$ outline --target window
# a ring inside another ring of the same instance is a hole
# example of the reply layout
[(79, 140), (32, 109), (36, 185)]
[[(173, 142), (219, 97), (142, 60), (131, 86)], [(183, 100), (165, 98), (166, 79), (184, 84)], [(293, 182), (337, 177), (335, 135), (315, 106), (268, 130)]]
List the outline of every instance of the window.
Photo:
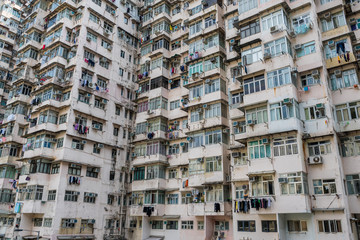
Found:
[(165, 167), (163, 166), (155, 165), (153, 166), (148, 166), (147, 169), (146, 179), (152, 179), (161, 178), (165, 178)]
[(252, 78), (246, 79), (244, 81), (244, 93), (245, 95), (253, 93), (258, 92), (265, 90), (265, 80), (264, 75), (260, 75)]
[(75, 219), (62, 219), (61, 222), (61, 228), (74, 228), (75, 226), (75, 222), (77, 222), (77, 220)]
[(104, 21), (104, 27), (103, 25), (104, 30), (107, 30), (112, 33), (113, 31), (113, 26), (109, 23)]
[(190, 28), (189, 32), (189, 36), (193, 35), (201, 31), (202, 29), (202, 21), (199, 21), (195, 23), (191, 25), (190, 24), (189, 30)]
[(210, 27), (216, 23), (216, 19), (210, 18), (212, 17), (207, 17), (205, 20), (205, 28), (206, 28)]
[(360, 174), (356, 174), (352, 175), (346, 175), (346, 179), (347, 189), (349, 195), (358, 194), (360, 194)]
[(319, 108), (315, 106), (309, 106), (311, 107), (306, 107), (304, 108), (305, 114), (305, 120), (312, 120), (324, 118), (326, 116), (325, 113), (325, 107)]
[(30, 168), (29, 172), (32, 173), (43, 173), (50, 174), (51, 162), (51, 161), (40, 159), (38, 160), (31, 160), (30, 164)]
[(249, 122), (250, 120), (254, 122), (256, 124), (269, 122), (268, 121), (267, 107), (265, 105), (264, 107), (260, 107), (251, 109), (250, 110), (246, 110), (246, 121)]
[(283, 120), (291, 118), (295, 116), (295, 112), (296, 112), (296, 116), (298, 116), (298, 103), (296, 102), (292, 99), (290, 99), (289, 102), (285, 102), (285, 101), (278, 103), (272, 104), (270, 105), (270, 109), (271, 121)]
[(277, 138), (273, 140), (273, 147), (274, 155), (275, 157), (279, 156), (292, 155), (298, 154), (298, 149), (296, 136), (288, 136), (290, 137)]
[[(217, 103), (217, 104), (208, 105), (208, 108), (205, 109), (205, 119), (216, 117), (220, 117), (221, 115), (221, 107), (222, 107), (221, 103)], [(225, 108), (223, 112), (227, 111), (225, 110)]]
[(59, 124), (66, 123), (67, 119), (67, 114), (62, 114), (64, 115), (60, 115), (59, 120)]
[(245, 38), (260, 32), (260, 21), (258, 20), (254, 21), (256, 22), (251, 22), (244, 26), (240, 27), (240, 31), (241, 39)]
[(267, 53), (271, 54), (272, 57), (278, 56), (282, 54), (289, 53), (291, 54), (291, 50), (289, 41), (284, 37), (268, 43), (264, 44), (264, 52)]
[(346, 22), (345, 17), (343, 12), (338, 12), (340, 13), (331, 14), (330, 19), (321, 19), (322, 31), (325, 32), (342, 26), (346, 25)]
[(95, 203), (96, 201), (97, 194), (96, 193), (84, 192), (84, 200), (82, 200), (86, 203)]
[(44, 218), (43, 228), (44, 227), (51, 227), (52, 225), (52, 218)]
[(13, 203), (15, 200), (15, 194), (13, 194), (12, 189), (6, 189), (4, 188), (0, 190), (0, 203)]
[(358, 78), (355, 69), (351, 69), (351, 70), (342, 71), (340, 75), (336, 75), (335, 73), (331, 74), (330, 78), (332, 90), (336, 90), (344, 88), (351, 87), (358, 84)]
[(80, 193), (81, 192), (71, 191), (66, 190), (65, 193), (64, 201), (70, 201), (77, 202), (78, 198), (78, 196)]
[(91, 41), (96, 42), (97, 42), (97, 36), (94, 34), (90, 32), (87, 32), (87, 38), (91, 39)]
[(277, 222), (275, 221), (262, 221), (262, 232), (277, 232)]
[(172, 179), (178, 178), (177, 177), (177, 169), (176, 168), (174, 169), (169, 169), (169, 177), (167, 178)]
[(306, 232), (308, 231), (307, 227), (307, 223), (306, 221), (298, 220), (289, 220), (287, 221), (288, 231), (291, 232)]
[(49, 190), (48, 195), (48, 201), (55, 201), (56, 197), (56, 190)]
[(198, 161), (198, 159), (192, 159), (190, 160), (189, 161), (189, 174), (192, 175), (202, 174), (204, 173), (204, 169), (203, 164), (202, 162)]
[(180, 100), (178, 100), (170, 102), (170, 110), (174, 110), (175, 109), (180, 108)]
[(215, 156), (217, 157), (212, 157), (206, 158), (206, 172), (210, 172), (221, 171), (222, 167), (222, 165), (221, 156)]
[(262, 16), (261, 22), (262, 20), (262, 31), (265, 31), (270, 29), (271, 27), (275, 26), (282, 27), (284, 24), (287, 28), (288, 23), (287, 21), (287, 17), (283, 11), (284, 10), (279, 10), (263, 17)]
[(233, 95), (232, 93), (231, 99), (232, 97), (231, 103), (233, 104), (237, 104), (242, 102), (243, 95), (240, 93), (234, 93)]
[(89, 93), (87, 93), (79, 92), (78, 99), (78, 101), (88, 104), (90, 103), (91, 94)]
[(101, 6), (102, 2), (101, 0), (93, 0), (91, 1), (100, 6)]
[(225, 221), (215, 221), (214, 227), (215, 229), (215, 231), (225, 231), (223, 230), (228, 231), (229, 229), (229, 222)]
[(259, 140), (255, 141), (252, 141), (248, 143), (248, 156), (250, 160), (255, 159), (266, 158), (264, 157), (270, 158), (271, 156), (270, 144), (267, 142), (262, 141), (264, 140)]
[(309, 24), (311, 24), (310, 14), (308, 13), (302, 15), (301, 16), (295, 17), (292, 20), (293, 28), (296, 34), (303, 34), (307, 32), (310, 29)]
[(51, 174), (55, 174), (59, 173), (60, 169), (60, 164), (58, 163), (56, 164), (52, 164)]
[(206, 202), (222, 202), (224, 198), (223, 197), (223, 186), (219, 185), (216, 185), (212, 187), (212, 189), (206, 191)]
[(307, 180), (306, 174), (302, 172), (299, 172), (295, 173), (280, 174), (278, 178), (285, 178), (286, 180), (285, 182), (281, 182), (280, 184), (281, 190), (281, 194), (301, 194), (308, 193)]
[(316, 179), (318, 180), (313, 180), (314, 192), (316, 194), (337, 194), (336, 187), (335, 179), (328, 179), (324, 180), (320, 179)]
[(202, 96), (203, 96), (203, 85), (199, 85), (189, 89), (189, 100), (193, 100), (198, 98)]
[(261, 61), (261, 60), (263, 57), (262, 50), (261, 46), (259, 46), (248, 50), (242, 51), (241, 56), (242, 56), (242, 60), (244, 65), (249, 65), (255, 62)]
[(239, 0), (239, 12), (240, 14), (246, 12), (250, 10), (258, 7), (258, 0)]
[(178, 221), (167, 221), (166, 228), (168, 230), (177, 230), (178, 228)]
[(98, 143), (95, 143), (93, 146), (93, 153), (98, 154), (100, 154), (101, 150), (101, 149)]
[(257, 196), (255, 197), (264, 196), (275, 195), (274, 186), (273, 176), (269, 175), (265, 175), (263, 176), (255, 176), (255, 180), (257, 180), (251, 184), (252, 196)]
[(190, 148), (194, 148), (202, 146), (204, 141), (203, 134), (196, 134), (198, 135), (193, 135), (190, 143)]
[(145, 178), (145, 167), (136, 167), (133, 174), (134, 181), (140, 180), (144, 180)]
[(193, 225), (194, 225), (193, 221), (182, 221), (181, 224), (181, 229), (193, 229)]
[(115, 111), (115, 115), (120, 116), (121, 111), (121, 107), (117, 105), (116, 106)]
[(203, 119), (203, 110), (204, 109), (200, 108), (198, 109), (197, 109), (193, 111), (191, 111), (191, 118), (190, 116), (191, 122), (195, 122), (199, 121)]
[(73, 164), (69, 164), (68, 173), (68, 174), (73, 175), (80, 176), (81, 174), (81, 165)]
[(167, 204), (178, 204), (178, 194), (168, 194), (167, 199)]
[(204, 221), (198, 221), (197, 224), (198, 226), (198, 230), (204, 230)]
[(345, 137), (340, 139), (341, 145), (341, 155), (344, 157), (348, 157), (360, 155), (360, 140), (359, 142), (360, 136), (348, 136), (350, 137)]
[(320, 142), (314, 142), (308, 143), (308, 147), (309, 155), (310, 156), (327, 155), (325, 154), (331, 153), (331, 148), (330, 141), (322, 141)]
[(41, 218), (34, 218), (32, 219), (34, 223), (34, 227), (42, 227), (42, 225), (43, 219)]
[(300, 49), (296, 49), (296, 56), (299, 57), (300, 57), (311, 54), (311, 53), (315, 53), (316, 49), (315, 48), (315, 42), (313, 41), (308, 43), (302, 44)]
[(292, 82), (291, 79), (290, 68), (287, 67), (287, 68), (280, 69), (267, 73), (268, 84), (268, 88), (272, 88), (277, 87), (284, 85), (289, 84)]
[(336, 106), (336, 112), (337, 120), (340, 122), (352, 120), (360, 118), (360, 102), (350, 102), (352, 103), (347, 103), (339, 105)]
[(152, 229), (163, 229), (163, 221), (154, 221), (153, 219), (152, 224)]
[(341, 220), (321, 220), (319, 221), (318, 222), (319, 232), (332, 233), (342, 232), (342, 229)]
[(45, 186), (35, 185), (31, 185), (27, 187), (28, 191), (26, 193), (25, 199), (28, 200), (42, 200), (43, 193), (44, 187)]

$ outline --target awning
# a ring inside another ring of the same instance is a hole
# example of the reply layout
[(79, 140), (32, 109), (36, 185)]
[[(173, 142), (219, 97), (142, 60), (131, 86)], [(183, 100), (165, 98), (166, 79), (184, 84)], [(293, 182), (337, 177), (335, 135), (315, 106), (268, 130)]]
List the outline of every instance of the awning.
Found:
[(93, 235), (64, 235), (62, 236), (57, 236), (58, 239), (65, 239), (63, 240), (72, 239), (95, 239), (95, 236)]
[(271, 170), (267, 171), (262, 171), (254, 172), (250, 172), (246, 175), (250, 176), (257, 175), (274, 174), (275, 172), (275, 170)]

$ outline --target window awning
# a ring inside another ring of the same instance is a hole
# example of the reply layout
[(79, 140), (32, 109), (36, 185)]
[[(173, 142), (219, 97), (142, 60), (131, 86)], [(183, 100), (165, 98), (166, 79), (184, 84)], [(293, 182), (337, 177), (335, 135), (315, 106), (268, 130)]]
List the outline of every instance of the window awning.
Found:
[(261, 175), (270, 174), (274, 174), (275, 172), (275, 170), (271, 170), (269, 171), (264, 171), (254, 172), (250, 172), (247, 174), (248, 176)]
[(180, 215), (165, 215), (164, 214), (163, 219), (179, 219), (180, 217)]

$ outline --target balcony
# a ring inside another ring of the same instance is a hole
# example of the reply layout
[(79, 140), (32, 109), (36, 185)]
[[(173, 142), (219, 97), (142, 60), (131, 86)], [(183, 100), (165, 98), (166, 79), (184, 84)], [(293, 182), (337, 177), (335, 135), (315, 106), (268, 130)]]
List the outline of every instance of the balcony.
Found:
[(132, 166), (135, 166), (149, 164), (160, 163), (167, 164), (168, 162), (168, 157), (165, 155), (159, 154), (155, 154), (157, 155), (138, 156), (132, 160)]
[(341, 6), (345, 3), (344, 2), (343, 0), (333, 0), (329, 2), (324, 3), (326, 4), (322, 4), (321, 5), (320, 0), (316, 0), (316, 10), (318, 14), (321, 13), (325, 12), (325, 11), (333, 9), (339, 7), (343, 7)]
[[(152, 137), (153, 140), (160, 139), (168, 139), (168, 134), (166, 132), (159, 130), (152, 132), (154, 135)], [(151, 132), (147, 132), (142, 134), (137, 134), (136, 133), (135, 138), (134, 142), (143, 141), (148, 140), (148, 134)]]
[(131, 187), (131, 191), (138, 191), (155, 190), (164, 190), (167, 188), (166, 184), (166, 180), (164, 179), (156, 178), (158, 179), (153, 179), (141, 180), (133, 181)]
[(231, 202), (219, 202), (220, 206), (220, 212), (216, 212), (214, 211), (214, 207), (215, 201), (214, 203), (208, 202), (210, 203), (192, 203), (188, 204), (188, 209), (187, 211), (189, 216), (223, 216), (227, 214), (228, 212), (232, 211)]
[(151, 216), (163, 216), (165, 211), (165, 206), (164, 205), (160, 205), (154, 204), (156, 205), (143, 205), (145, 206), (131, 205), (130, 208), (130, 216), (147, 216), (146, 213), (143, 212), (144, 207), (154, 207), (154, 211), (152, 212)]
[(322, 41), (325, 41), (339, 37), (344, 35), (350, 33), (350, 30), (348, 25), (345, 25), (340, 27), (324, 32), (322, 32)]
[(0, 157), (0, 163), (1, 165), (10, 164), (16, 164), (16, 162), (19, 158), (20, 157), (6, 156), (2, 156), (4, 157)]
[(22, 202), (21, 213), (26, 214), (43, 214), (47, 213), (50, 209), (45, 207), (45, 205), (42, 201), (38, 200), (26, 200)]
[(344, 59), (345, 58), (341, 58), (340, 63), (338, 62), (338, 58), (337, 56), (329, 59), (326, 59), (326, 68), (328, 69), (342, 66), (343, 65), (344, 65), (355, 62), (356, 61), (356, 57), (355, 57), (353, 52), (350, 52), (349, 55), (350, 59), (347, 63)]
[(30, 100), (31, 97), (29, 95), (19, 94), (18, 95), (13, 97), (9, 99), (8, 98), (7, 105), (10, 105), (14, 103), (20, 101), (18, 102), (22, 102), (28, 104), (29, 104)]
[(32, 113), (39, 111), (47, 107), (53, 107), (59, 109), (69, 106), (70, 106), (70, 99), (62, 102), (53, 99), (49, 99), (49, 100), (44, 101), (35, 106), (33, 106)]
[(23, 160), (24, 159), (28, 159), (33, 158), (40, 157), (48, 159), (54, 159), (55, 157), (55, 150), (52, 148), (48, 148), (43, 147), (39, 148), (36, 148), (32, 150), (28, 150), (24, 152)]
[(57, 133), (61, 131), (66, 131), (68, 127), (67, 124), (61, 124), (59, 125), (51, 123), (41, 123), (43, 124), (38, 124), (34, 126), (29, 128), (28, 133), (30, 135), (40, 131), (47, 131), (53, 133)]

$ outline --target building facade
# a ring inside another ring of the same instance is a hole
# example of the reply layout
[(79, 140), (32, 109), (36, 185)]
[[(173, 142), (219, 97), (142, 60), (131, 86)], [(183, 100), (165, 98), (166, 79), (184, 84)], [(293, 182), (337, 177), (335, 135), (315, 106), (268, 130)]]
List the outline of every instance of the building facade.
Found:
[(292, 239), (360, 239), (360, 124), (360, 104), (358, 59), (360, 55), (360, 2), (353, 0), (201, 0), (190, 1), (168, 0), (106, 0), (18, 1), (2, 0), (0, 8), (0, 131), (2, 135), (0, 143), (0, 239), (36, 239), (38, 233), (42, 239), (204, 239), (209, 240)]
[[(11, 239), (21, 236), (25, 239), (36, 239), (37, 232), (44, 239), (120, 239), (125, 238), (126, 220), (126, 196), (129, 162), (131, 154), (130, 140), (135, 116), (135, 86), (138, 40), (136, 29), (139, 22), (138, 7), (139, 3), (135, 1), (41, 1), (3, 1), (1, 5), (1, 27), (2, 60), (8, 56), (9, 61), (1, 60), (1, 68), (10, 71), (8, 77), (3, 78), (10, 87), (6, 107), (2, 121), (1, 162), (2, 171), (1, 180), (1, 208), (1, 234), (4, 239)], [(14, 45), (16, 52), (12, 53), (9, 48)]]

